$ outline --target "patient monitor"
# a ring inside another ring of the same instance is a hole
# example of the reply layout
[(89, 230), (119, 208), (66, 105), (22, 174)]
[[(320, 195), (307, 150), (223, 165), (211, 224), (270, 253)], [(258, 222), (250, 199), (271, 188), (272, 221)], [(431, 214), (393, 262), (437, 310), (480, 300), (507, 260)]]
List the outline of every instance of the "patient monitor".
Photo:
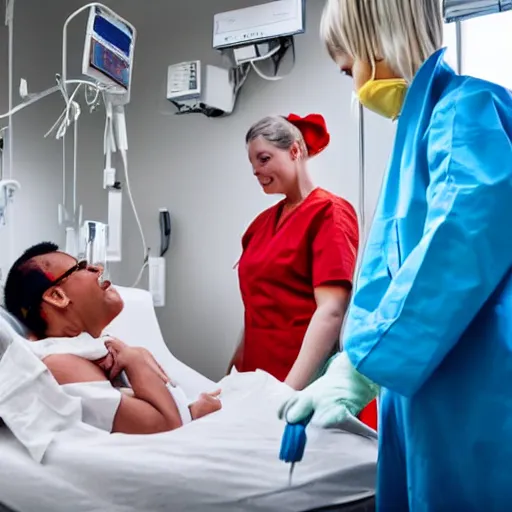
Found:
[(214, 20), (213, 47), (218, 50), (230, 48), (236, 48), (296, 35), (304, 32), (304, 0), (276, 0), (267, 3), (216, 14)]
[(83, 57), (82, 72), (96, 81), (111, 87), (116, 94), (113, 94), (111, 100), (117, 103), (125, 104), (129, 102), (133, 66), (135, 39), (135, 30), (133, 26), (112, 11), (96, 5), (90, 7)]

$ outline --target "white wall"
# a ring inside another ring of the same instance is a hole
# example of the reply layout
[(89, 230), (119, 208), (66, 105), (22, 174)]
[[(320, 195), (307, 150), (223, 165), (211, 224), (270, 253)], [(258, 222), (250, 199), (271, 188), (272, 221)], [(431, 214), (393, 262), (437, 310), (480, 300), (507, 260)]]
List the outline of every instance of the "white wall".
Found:
[[(323, 1), (307, 0), (307, 34), (296, 37), (297, 63), (292, 75), (280, 82), (266, 82), (252, 76), (241, 93), (236, 113), (229, 118), (212, 120), (198, 115), (174, 116), (175, 108), (165, 100), (166, 66), (183, 60), (202, 59), (205, 63), (220, 64), (222, 59), (211, 47), (213, 13), (256, 3), (260, 0), (190, 0), (186, 2), (123, 0), (106, 2), (137, 26), (138, 32), (132, 101), (127, 110), (130, 147), (130, 174), (135, 198), (149, 244), (157, 250), (159, 245), (158, 208), (167, 206), (172, 214), (173, 236), (168, 258), (168, 299), (166, 308), (157, 311), (168, 344), (177, 357), (214, 379), (222, 376), (242, 325), (242, 312), (236, 272), (232, 268), (240, 256), (240, 236), (253, 217), (277, 199), (263, 196), (253, 177), (244, 146), (244, 135), (251, 123), (270, 113), (282, 114), (319, 112), (325, 116), (332, 135), (331, 146), (310, 164), (316, 183), (345, 197), (358, 206), (358, 130), (356, 120), (351, 117), (352, 81), (341, 76), (319, 42), (318, 29)], [(61, 146), (41, 137), (61, 112), (62, 101), (55, 96), (19, 115), (15, 121), (16, 151), (14, 168), (24, 188), (16, 207), (18, 233), (15, 252), (43, 239), (63, 240), (56, 222), (56, 208), (61, 195)], [(51, 18), (40, 0), (16, 0), (16, 85), (22, 75), (29, 79), (30, 90), (41, 90), (54, 84), (54, 74), (60, 70), (60, 37), (62, 25), (68, 14), (86, 1), (72, 0), (52, 0)], [(106, 197), (102, 187), (102, 114), (90, 115), (84, 111), (80, 125), (80, 201), (84, 204), (86, 217), (105, 221)], [(367, 189), (366, 218), (370, 222), (394, 135), (394, 126), (388, 121), (366, 113)], [(123, 265), (112, 270), (120, 284), (131, 284), (139, 269), (142, 251), (133, 216), (125, 200)], [(74, 23), (70, 46), (70, 75), (79, 73), (84, 19)], [(6, 110), (5, 80), (0, 75), (0, 110)], [(5, 69), (4, 32), (0, 27), (0, 69)]]
[[(23, 189), (16, 197), (9, 221), (14, 230), (14, 240), (8, 238), (8, 228), (0, 227), (0, 243), (2, 247), (0, 265), (4, 270), (20, 252), (30, 245), (43, 240), (52, 240), (63, 243), (62, 231), (57, 225), (57, 206), (62, 197), (62, 146), (54, 139), (43, 139), (44, 135), (61, 113), (64, 105), (59, 95), (53, 95), (16, 114), (13, 120), (14, 148), (13, 177), (20, 181)], [(69, 13), (84, 2), (76, 0), (52, 0), (52, 12), (38, 0), (16, 0), (15, 5), (14, 50), (14, 105), (21, 101), (18, 92), (21, 77), (28, 80), (29, 92), (39, 92), (56, 85), (55, 76), (61, 69), (61, 37), (63, 23)], [(89, 158), (89, 154), (100, 152), (102, 147), (101, 114), (92, 117), (84, 112), (80, 128), (87, 135), (81, 138), (80, 160), (83, 164), (81, 171), (90, 175), (94, 159)], [(7, 42), (7, 29), (4, 25), (4, 8), (0, 13), (0, 112), (6, 112), (8, 107)], [(70, 50), (75, 59), (83, 42), (83, 30), (78, 22), (77, 30), (70, 38)], [(68, 165), (72, 164), (72, 146), (68, 143)], [(99, 153), (97, 175), (101, 177), (101, 155)], [(95, 188), (87, 187), (86, 191), (90, 197), (94, 197)], [(0, 120), (0, 126), (5, 126), (8, 120)]]
[[(282, 114), (320, 112), (325, 116), (332, 135), (332, 145), (310, 165), (316, 183), (346, 197), (357, 206), (358, 194), (358, 125), (350, 116), (351, 80), (343, 77), (329, 59), (319, 41), (318, 30), (323, 1), (307, 1), (307, 35), (296, 37), (297, 61), (293, 74), (279, 83), (266, 82), (252, 76), (242, 92), (236, 113), (229, 118), (213, 120), (197, 115), (174, 116), (174, 107), (165, 100), (166, 70), (168, 65), (185, 60), (200, 58), (206, 63), (220, 64), (220, 56), (210, 48), (213, 13), (256, 3), (252, 0), (184, 1), (177, 7), (169, 2), (152, 2), (149, 7), (134, 0), (128, 0), (118, 5), (119, 13), (135, 23), (139, 32), (132, 102), (128, 110), (131, 174), (135, 196), (150, 245), (158, 249), (158, 207), (168, 207), (172, 215), (173, 236), (168, 258), (168, 305), (157, 313), (170, 347), (177, 356), (206, 374), (216, 378), (222, 375), (236, 343), (242, 323), (242, 312), (236, 271), (232, 270), (240, 255), (240, 238), (246, 226), (258, 213), (276, 200), (263, 195), (253, 177), (244, 146), (244, 136), (251, 123), (270, 113)], [(391, 122), (368, 116), (368, 194), (369, 206), (375, 201), (393, 137)], [(132, 235), (125, 237), (122, 282), (129, 283), (137, 273), (141, 250), (130, 211), (125, 210)]]

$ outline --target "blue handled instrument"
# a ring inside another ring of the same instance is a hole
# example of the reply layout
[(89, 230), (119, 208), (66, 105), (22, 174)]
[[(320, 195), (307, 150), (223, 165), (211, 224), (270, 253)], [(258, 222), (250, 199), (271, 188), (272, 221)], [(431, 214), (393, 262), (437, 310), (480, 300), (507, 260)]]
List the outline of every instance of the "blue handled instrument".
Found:
[(312, 416), (309, 416), (308, 418), (299, 423), (291, 424), (287, 422), (281, 442), (280, 454), (279, 456), (280, 460), (286, 463), (290, 463), (289, 484), (291, 487), (294, 468), (296, 463), (301, 461), (303, 457), (307, 441), (306, 428)]

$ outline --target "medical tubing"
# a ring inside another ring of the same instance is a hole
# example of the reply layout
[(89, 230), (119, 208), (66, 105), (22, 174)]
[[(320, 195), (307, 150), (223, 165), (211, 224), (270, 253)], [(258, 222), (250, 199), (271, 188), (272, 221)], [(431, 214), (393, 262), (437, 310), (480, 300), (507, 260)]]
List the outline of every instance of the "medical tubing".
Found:
[[(66, 107), (57, 120), (45, 135), (45, 138), (53, 132), (58, 126), (56, 138), (58, 139), (64, 137), (68, 128), (72, 121), (70, 117), (71, 112), (73, 112), (73, 121), (76, 122), (80, 115), (80, 108), (78, 103), (75, 98), (83, 85), (91, 86), (91, 85), (86, 82), (80, 82), (68, 99), (64, 98), (66, 102)], [(86, 104), (91, 107), (94, 104), (88, 99), (86, 93)], [(97, 86), (92, 86), (95, 87), (98, 95), (104, 88)]]
[(112, 151), (110, 141), (110, 120), (107, 114), (106, 116), (104, 132), (104, 144), (105, 164), (105, 168), (109, 171), (112, 167), (111, 161), (112, 159)]
[[(63, 195), (62, 206), (65, 211), (66, 203), (66, 144), (65, 135), (62, 139), (62, 193)], [(65, 212), (63, 212), (64, 214), (65, 216)]]
[(123, 163), (127, 194), (132, 208), (139, 231), (142, 243), (144, 253), (143, 256), (143, 264), (135, 282), (131, 287), (136, 287), (139, 283), (142, 277), (142, 275), (147, 265), (148, 260), (149, 250), (147, 247), (145, 238), (142, 226), (136, 207), (132, 193), (131, 188), (129, 177), (128, 165), (127, 152), (123, 148), (120, 152)]
[(76, 220), (75, 217), (77, 213), (77, 178), (78, 156), (78, 123), (75, 118), (74, 127), (74, 133), (73, 164), (73, 219)]
[(268, 76), (259, 70), (255, 63), (256, 62), (266, 60), (274, 55), (281, 49), (281, 45), (278, 45), (272, 50), (263, 56), (253, 58), (249, 61), (252, 68), (262, 79), (270, 81), (279, 81), (284, 77), (278, 76)]
[(253, 58), (249, 62), (252, 68), (258, 75), (261, 78), (268, 81), (277, 81), (281, 80), (287, 76), (292, 72), (295, 65), (295, 57), (294, 59), (294, 63), (291, 70), (289, 74), (278, 76), (269, 76), (265, 74), (257, 67), (255, 63), (261, 61), (266, 60), (276, 54), (281, 49), (281, 45), (278, 45), (272, 50), (263, 56)]
[[(55, 86), (35, 95), (27, 101), (20, 104), (3, 114), (0, 114), (0, 119), (8, 118), (31, 105), (44, 98), (61, 90), (60, 86)], [(67, 81), (68, 84), (82, 84), (90, 86), (96, 89), (105, 90), (93, 82), (85, 80), (73, 80), (75, 79)], [(117, 94), (117, 93), (109, 90), (109, 94)]]
[(57, 133), (57, 139), (61, 138), (65, 138), (65, 134), (66, 130), (70, 123), (69, 116), (70, 109), (73, 103), (74, 98), (76, 95), (81, 85), (78, 85), (75, 89), (70, 98), (65, 97), (66, 107), (60, 115), (57, 120), (52, 126), (45, 134), (44, 137), (48, 137), (58, 126)]

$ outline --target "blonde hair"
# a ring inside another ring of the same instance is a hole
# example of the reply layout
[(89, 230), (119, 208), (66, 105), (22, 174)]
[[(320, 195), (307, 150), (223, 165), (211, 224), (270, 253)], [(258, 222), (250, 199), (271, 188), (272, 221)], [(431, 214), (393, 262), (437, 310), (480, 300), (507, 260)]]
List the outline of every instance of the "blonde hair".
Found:
[(382, 59), (399, 75), (410, 82), (424, 61), (443, 45), (443, 26), (440, 0), (327, 0), (321, 22), (320, 33), (332, 59), (336, 60), (342, 52), (352, 57), (370, 63), (373, 68), (378, 60)]
[(248, 144), (256, 138), (261, 137), (272, 144), (276, 147), (283, 150), (288, 150), (296, 142), (299, 146), (301, 153), (306, 157), (308, 153), (304, 138), (300, 130), (286, 119), (280, 116), (267, 116), (251, 126), (246, 135), (246, 144)]

